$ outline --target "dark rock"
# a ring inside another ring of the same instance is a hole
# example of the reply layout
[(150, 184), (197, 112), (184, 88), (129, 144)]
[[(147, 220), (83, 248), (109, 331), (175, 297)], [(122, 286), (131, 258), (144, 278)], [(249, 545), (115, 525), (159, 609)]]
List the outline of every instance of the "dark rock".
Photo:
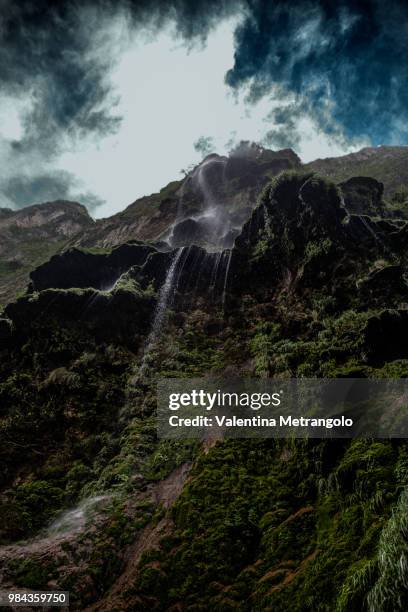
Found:
[(355, 248), (358, 244), (362, 248), (377, 252), (381, 255), (393, 256), (394, 253), (403, 251), (407, 247), (406, 238), (406, 228), (400, 227), (392, 221), (384, 219), (377, 219), (364, 215), (353, 215), (348, 216), (346, 230), (347, 236), (350, 248)]
[(151, 245), (157, 250), (163, 252), (167, 252), (171, 250), (171, 247), (168, 242), (162, 240), (160, 241), (155, 242)]
[(171, 241), (173, 247), (178, 247), (190, 244), (205, 242), (211, 238), (204, 223), (191, 219), (185, 219), (176, 225), (173, 230)]
[(228, 180), (238, 179), (241, 185), (244, 181), (245, 184), (252, 183), (253, 185), (256, 181), (256, 178), (260, 170), (256, 160), (243, 157), (233, 156), (227, 159), (228, 160), (225, 166), (225, 178)]
[(165, 279), (168, 269), (171, 264), (172, 259), (175, 255), (175, 251), (161, 252), (152, 252), (147, 258), (138, 275), (142, 287), (147, 287), (152, 281), (157, 292)]
[(100, 340), (118, 337), (122, 337), (131, 341), (134, 336), (148, 331), (154, 310), (155, 298), (151, 295), (145, 293), (139, 289), (136, 283), (119, 286), (111, 293), (101, 292), (92, 288), (82, 289), (47, 289), (33, 295), (27, 295), (8, 305), (5, 310), (6, 314), (12, 321), (17, 332), (24, 335), (34, 326), (48, 326), (54, 323), (59, 327), (74, 326), (78, 328), (83, 327), (93, 331)]
[(408, 310), (385, 310), (376, 316), (370, 317), (367, 322), (364, 334), (367, 354), (368, 358), (375, 363), (381, 364), (385, 362), (408, 357)]
[(1, 343), (8, 340), (12, 335), (13, 329), (13, 325), (11, 320), (6, 318), (0, 318), (0, 343)]
[(371, 296), (385, 297), (390, 296), (404, 298), (402, 297), (408, 298), (408, 286), (404, 276), (404, 271), (401, 265), (389, 265), (382, 268), (374, 270), (358, 284), (360, 290), (367, 291)]
[(382, 216), (384, 213), (384, 206), (382, 200), (384, 189), (384, 184), (370, 177), (353, 177), (339, 185), (343, 194), (346, 208), (350, 213), (377, 216)]
[(231, 249), (234, 245), (235, 240), (238, 235), (239, 235), (240, 231), (237, 229), (230, 229), (222, 238), (220, 242), (221, 246), (221, 248), (226, 249)]
[(343, 206), (340, 195), (336, 186), (327, 180), (316, 177), (312, 177), (305, 181), (299, 190), (299, 197), (305, 206), (302, 212), (302, 218), (309, 217), (312, 223), (314, 222), (320, 226), (324, 224), (326, 230), (330, 233), (337, 232), (342, 221), (346, 216), (347, 212)]
[(155, 252), (154, 247), (140, 243), (133, 244), (129, 243), (114, 248), (107, 253), (95, 253), (74, 248), (53, 257), (46, 263), (39, 267), (30, 274), (33, 291), (39, 291), (49, 288), (58, 288), (65, 289), (73, 287), (82, 288), (90, 287), (102, 290), (108, 290), (115, 283), (118, 278), (132, 266), (144, 264), (149, 254)]

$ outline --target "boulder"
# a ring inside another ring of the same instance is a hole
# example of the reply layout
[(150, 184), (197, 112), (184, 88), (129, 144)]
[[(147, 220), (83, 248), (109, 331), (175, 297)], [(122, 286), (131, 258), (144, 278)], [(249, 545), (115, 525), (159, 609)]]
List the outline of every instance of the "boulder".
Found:
[(384, 184), (370, 177), (353, 177), (339, 185), (343, 194), (345, 206), (350, 213), (377, 216), (382, 216), (384, 213), (384, 206), (382, 201), (384, 189)]
[(360, 290), (368, 292), (369, 295), (381, 298), (392, 297), (394, 298), (398, 296), (402, 299), (408, 299), (408, 287), (402, 266), (398, 265), (387, 265), (381, 268), (373, 270), (358, 284)]
[(157, 251), (154, 247), (141, 243), (127, 243), (104, 253), (94, 253), (90, 251), (74, 248), (54, 256), (47, 262), (39, 267), (30, 274), (32, 291), (39, 291), (49, 288), (55, 288), (66, 289), (75, 287), (80, 288), (90, 287), (101, 290), (107, 290), (111, 288), (119, 277), (131, 267), (135, 265), (142, 265), (150, 254)]
[(173, 247), (178, 247), (193, 244), (199, 244), (205, 242), (210, 239), (210, 236), (207, 228), (205, 224), (190, 218), (182, 221), (174, 227), (171, 242)]
[(367, 358), (374, 363), (381, 364), (385, 362), (408, 357), (408, 310), (403, 309), (397, 310), (387, 309), (368, 319), (364, 332)]

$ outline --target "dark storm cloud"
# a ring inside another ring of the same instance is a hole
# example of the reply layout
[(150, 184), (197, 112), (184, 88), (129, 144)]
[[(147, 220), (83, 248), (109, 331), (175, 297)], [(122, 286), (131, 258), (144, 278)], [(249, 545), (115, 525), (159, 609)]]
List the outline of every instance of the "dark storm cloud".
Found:
[[(263, 142), (274, 146), (296, 146), (300, 139), (296, 127), (301, 116), (311, 116), (319, 129), (334, 138), (367, 138), (373, 143), (402, 143), (406, 141), (408, 129), (408, 65), (406, 57), (408, 35), (407, 4), (401, 0), (340, 0), (336, 2), (329, 0), (167, 0), (162, 2), (158, 0), (50, 0), (0, 0), (0, 78), (1, 94), (30, 100), (23, 122), (24, 132), (19, 141), (8, 143), (9, 168), (16, 167), (16, 177), (22, 164), (49, 162), (73, 143), (92, 136), (98, 139), (117, 130), (121, 119), (115, 112), (115, 99), (108, 80), (118, 52), (109, 41), (109, 25), (121, 14), (131, 31), (151, 36), (170, 24), (175, 35), (187, 45), (205, 41), (208, 33), (226, 17), (233, 16), (237, 19), (234, 63), (226, 76), (226, 82), (234, 91), (249, 86), (248, 104), (266, 95), (278, 100), (286, 115), (279, 117), (279, 110), (272, 118)], [(39, 167), (28, 172), (33, 178), (32, 198), (26, 191), (27, 200), (32, 199), (45, 174)], [(11, 175), (0, 177), (4, 187)]]
[(7, 201), (13, 204), (13, 208), (22, 208), (30, 204), (59, 200), (73, 200), (72, 194), (75, 193), (74, 199), (87, 206), (88, 210), (92, 212), (103, 203), (102, 201), (92, 194), (88, 193), (82, 193), (79, 188), (80, 187), (70, 173), (62, 171), (54, 171), (46, 175), (27, 176), (23, 175), (15, 176), (5, 180), (2, 185), (2, 192)]
[[(21, 146), (35, 146), (40, 148), (44, 155), (51, 155), (54, 148), (60, 146), (57, 132), (61, 130), (79, 137), (92, 133), (106, 134), (116, 130), (121, 119), (114, 114), (114, 103), (107, 79), (110, 66), (115, 60), (115, 50), (102, 47), (103, 41), (95, 40), (98, 33), (103, 37), (103, 28), (107, 28), (111, 19), (122, 14), (132, 28), (154, 32), (172, 23), (176, 33), (187, 41), (205, 38), (209, 31), (233, 6), (232, 2), (209, 1), (205, 2), (181, 0), (171, 2), (118, 0), (91, 0), (80, 3), (74, 1), (14, 0), (0, 0), (0, 78), (3, 94), (6, 90), (10, 95), (29, 95), (34, 105), (26, 117), (24, 138)], [(98, 43), (101, 47), (98, 53)]]
[(301, 139), (301, 135), (298, 128), (298, 121), (302, 116), (302, 109), (294, 104), (289, 104), (285, 106), (280, 106), (272, 110), (265, 121), (272, 121), (275, 127), (267, 132), (262, 140), (262, 145), (272, 148), (292, 148), (296, 149), (299, 144)]
[(120, 117), (115, 116), (114, 104), (106, 77), (113, 58), (109, 51), (88, 53), (95, 43), (94, 36), (103, 21), (123, 11), (132, 28), (154, 33), (169, 24), (186, 43), (205, 39), (211, 29), (227, 16), (233, 15), (241, 20), (235, 31), (235, 57), (233, 66), (226, 76), (227, 83), (234, 89), (250, 83), (252, 100), (271, 91), (295, 95), (304, 112), (312, 112), (327, 133), (337, 130), (336, 123), (350, 136), (368, 136), (374, 143), (397, 138), (408, 113), (407, 74), (408, 7), (406, 3), (398, 0), (383, 1), (371, 0), (295, 0), (288, 2), (281, 0), (171, 0), (163, 2), (156, 0), (89, 0), (84, 2), (32, 0), (0, 0), (0, 77), (3, 92), (30, 95), (34, 105), (26, 118), (24, 146), (38, 146), (46, 156), (62, 143), (58, 142), (59, 129), (81, 137), (89, 133), (109, 133), (117, 128)]
[[(117, 51), (109, 43), (109, 31), (115, 18), (120, 17), (131, 30), (153, 34), (168, 25), (172, 25), (174, 33), (187, 43), (204, 40), (208, 32), (233, 6), (233, 2), (210, 0), (205, 3), (177, 0), (173, 2), (114, 0), (63, 1), (0, 0), (0, 72), (1, 94), (29, 101), (23, 120), (23, 133), (19, 141), (7, 142), (3, 149), (7, 149), (8, 174), (3, 163), (3, 174), (0, 178), (0, 199), (15, 206), (25, 205), (44, 197), (51, 198), (51, 194), (60, 189), (60, 197), (67, 197), (74, 179), (66, 173), (44, 173), (41, 167), (53, 160), (56, 156), (74, 143), (90, 137), (97, 139), (116, 131), (122, 118), (115, 113), (115, 99), (109, 84), (110, 71), (116, 60)], [(22, 167), (30, 179), (19, 178)], [(14, 167), (16, 174), (11, 176)]]
[(279, 95), (295, 96), (297, 108), (314, 117), (319, 127), (328, 134), (336, 136), (340, 130), (347, 138), (366, 137), (373, 143), (403, 143), (407, 140), (408, 98), (408, 65), (406, 58), (408, 35), (408, 4), (397, 0), (386, 1), (366, 0), (352, 1), (296, 0), (292, 2), (276, 1), (247, 0), (244, 19), (236, 29), (234, 65), (226, 76), (226, 81), (233, 89), (250, 84), (249, 99), (253, 101), (277, 88)]

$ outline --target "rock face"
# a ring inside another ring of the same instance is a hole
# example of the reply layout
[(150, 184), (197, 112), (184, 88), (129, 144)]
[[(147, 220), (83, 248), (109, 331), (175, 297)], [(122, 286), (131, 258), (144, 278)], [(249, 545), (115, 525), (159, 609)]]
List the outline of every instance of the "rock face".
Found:
[[(404, 242), (406, 235), (406, 227), (388, 220), (374, 220), (365, 215), (349, 215), (344, 205), (339, 188), (326, 180), (307, 174), (282, 174), (264, 190), (257, 207), (235, 242), (230, 269), (230, 282), (238, 293), (250, 290), (256, 294), (260, 285), (263, 293), (268, 285), (272, 296), (279, 286), (294, 294), (312, 290), (323, 290), (337, 299), (344, 300), (346, 295), (351, 296), (356, 290), (351, 278), (374, 304), (380, 296), (382, 301), (392, 294), (402, 302), (408, 299), (406, 280), (407, 270), (395, 261), (405, 261), (408, 246)], [(366, 204), (366, 191), (361, 194), (361, 208)], [(359, 198), (356, 190), (354, 197)]]
[[(154, 300), (152, 295), (142, 291), (136, 283), (128, 283), (124, 286), (119, 286), (110, 292), (101, 292), (92, 288), (84, 289), (46, 289), (26, 299), (22, 298), (6, 306), (5, 313), (17, 327), (17, 333), (27, 333), (34, 319), (39, 326), (46, 324), (55, 325), (57, 329), (64, 320), (63, 326), (71, 327), (75, 325), (80, 329), (85, 329), (94, 335), (98, 342), (105, 342), (120, 337), (125, 341), (134, 342), (149, 326), (153, 312)], [(0, 319), (0, 334), (3, 326)]]
[[(203, 222), (187, 219), (176, 225), (173, 231), (173, 243), (178, 251), (159, 252), (154, 246), (133, 242), (99, 253), (74, 248), (57, 255), (31, 273), (31, 291), (50, 289), (92, 288), (104, 291), (110, 291), (122, 275), (132, 268), (135, 280), (145, 289), (151, 284), (157, 292), (165, 281), (167, 271), (176, 252), (180, 252), (179, 265), (176, 271), (178, 291), (205, 298), (210, 288), (220, 302), (228, 282), (233, 296), (250, 290), (255, 294), (268, 292), (272, 295), (281, 286), (295, 293), (326, 288), (332, 296), (343, 296), (356, 290), (375, 302), (393, 294), (401, 300), (406, 298), (406, 272), (404, 267), (395, 263), (372, 265), (377, 261), (404, 257), (406, 249), (406, 226), (401, 226), (389, 220), (374, 220), (366, 215), (350, 214), (345, 193), (352, 194), (355, 209), (366, 210), (368, 194), (372, 197), (373, 206), (381, 203), (381, 186), (377, 181), (357, 178), (339, 188), (333, 183), (309, 173), (288, 171), (281, 174), (265, 188), (249, 219), (240, 232), (232, 233), (224, 251), (208, 252), (205, 248), (209, 230)], [(355, 276), (355, 284), (350, 288), (350, 275)]]
[(0, 216), (0, 304), (5, 304), (25, 288), (28, 281), (28, 273), (62, 248), (71, 239), (76, 235), (93, 226), (94, 222), (83, 205), (74, 202), (56, 201), (47, 203), (35, 205), (16, 211), (2, 209)]
[(194, 243), (197, 244), (205, 243), (210, 239), (209, 233), (204, 223), (191, 219), (186, 219), (175, 225), (172, 235), (172, 246), (177, 247)]
[(49, 288), (58, 288), (65, 289), (73, 287), (80, 288), (90, 287), (101, 290), (110, 290), (121, 275), (133, 266), (141, 266), (145, 261), (149, 254), (157, 251), (152, 247), (147, 245), (134, 243), (136, 244), (124, 244), (105, 253), (94, 253), (76, 249), (70, 249), (52, 257), (50, 261), (40, 266), (30, 274), (32, 291), (39, 291)]
[[(97, 254), (74, 248), (58, 255), (32, 273), (32, 291), (7, 306), (0, 322), (0, 463), (0, 555), (6, 587), (59, 588), (71, 591), (73, 610), (242, 609), (242, 602), (258, 609), (285, 611), (289, 604), (297, 609), (364, 610), (369, 595), (375, 609), (393, 610), (398, 609), (407, 589), (399, 570), (405, 547), (406, 494), (408, 445), (405, 440), (338, 439), (282, 440), (205, 440), (203, 445), (157, 440), (155, 429), (157, 380), (164, 378), (242, 378), (391, 378), (408, 376), (408, 224), (351, 212), (338, 185), (303, 169), (283, 172), (264, 187), (231, 249), (212, 252), (196, 244), (195, 224), (181, 225), (180, 240), (190, 243), (170, 250), (132, 242)], [(98, 510), (75, 531), (38, 536), (54, 518), (79, 512), (90, 491), (103, 491), (108, 498), (109, 511)], [(354, 206), (366, 212), (367, 190), (353, 189)], [(404, 395), (391, 408), (396, 412), (407, 407)], [(211, 168), (219, 179), (221, 165)]]
[(337, 183), (345, 181), (355, 176), (366, 177), (371, 177), (384, 184), (386, 198), (390, 197), (402, 184), (408, 185), (408, 147), (402, 146), (380, 146), (378, 147), (366, 147), (357, 152), (335, 158), (319, 159), (305, 165), (305, 169), (315, 172), (332, 180)]
[(373, 216), (383, 216), (385, 212), (383, 201), (384, 185), (374, 179), (367, 177), (352, 177), (352, 178), (340, 184), (339, 186), (344, 196), (344, 202), (349, 212), (357, 214), (361, 214)]
[[(228, 157), (213, 154), (208, 156), (182, 181), (176, 181), (169, 184), (157, 194), (142, 198), (133, 203), (122, 212), (107, 219), (97, 221), (96, 225), (75, 241), (75, 245), (87, 247), (91, 246), (108, 247), (125, 242), (130, 239), (155, 240), (167, 235), (175, 222), (188, 222), (192, 229), (192, 223), (211, 206), (215, 206), (222, 210), (226, 217), (234, 216), (231, 225), (240, 227), (254, 206), (260, 189), (274, 176), (283, 170), (298, 168), (301, 162), (296, 154), (289, 149), (275, 152), (255, 147), (250, 152), (246, 150)], [(197, 239), (202, 242), (207, 241), (205, 234), (205, 227), (202, 223), (202, 228), (197, 229)], [(181, 240), (182, 226), (178, 231), (174, 247), (189, 243)]]
[(54, 241), (68, 240), (86, 228), (95, 225), (84, 206), (76, 202), (56, 201), (31, 206), (17, 211), (2, 209), (3, 213), (0, 216), (0, 230), (2, 238), (0, 246), (0, 257), (8, 252), (14, 245), (16, 249), (24, 242), (41, 240)]
[(13, 326), (11, 320), (9, 319), (4, 318), (0, 318), (0, 346), (10, 339), (12, 335)]
[(67, 247), (110, 248), (137, 239), (154, 243), (161, 240), (167, 243), (174, 234), (173, 247), (188, 246), (192, 241), (205, 248), (230, 249), (256, 204), (259, 192), (275, 175), (290, 169), (302, 169), (306, 172), (317, 172), (342, 185), (346, 205), (352, 213), (390, 217), (403, 217), (405, 213), (389, 208), (386, 201), (401, 185), (408, 184), (408, 149), (404, 147), (387, 147), (367, 148), (346, 156), (316, 161), (302, 166), (300, 159), (292, 150), (270, 151), (257, 146), (241, 146), (228, 157), (210, 155), (182, 180), (171, 182), (158, 193), (138, 199), (119, 214), (94, 222), (80, 204), (58, 201), (29, 207), (20, 211), (0, 209), (0, 305), (5, 304), (25, 289), (29, 272), (58, 252)]

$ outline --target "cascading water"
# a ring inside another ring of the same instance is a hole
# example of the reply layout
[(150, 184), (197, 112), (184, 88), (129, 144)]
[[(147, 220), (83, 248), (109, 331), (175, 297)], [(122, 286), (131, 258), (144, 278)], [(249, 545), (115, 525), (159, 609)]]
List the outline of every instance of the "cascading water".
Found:
[(83, 500), (78, 506), (62, 513), (48, 528), (46, 532), (46, 537), (60, 536), (81, 531), (85, 526), (86, 520), (88, 515), (99, 506), (101, 502), (110, 500), (110, 496), (106, 495), (100, 495)]
[(213, 269), (210, 282), (210, 290), (214, 296), (217, 283), (218, 273), (219, 266), (223, 256), (223, 252), (221, 251), (215, 254), (215, 260)]
[(104, 516), (103, 511), (107, 503), (112, 499), (112, 495), (101, 495), (88, 498), (79, 503), (76, 507), (64, 512), (53, 521), (47, 528), (31, 539), (8, 545), (0, 546), (0, 566), (2, 560), (15, 557), (20, 558), (27, 554), (31, 555), (41, 553), (52, 550), (52, 548), (74, 537), (76, 537), (85, 530), (92, 519), (92, 525), (95, 525), (96, 520)]
[(175, 280), (178, 279), (177, 269), (183, 253), (186, 247), (181, 247), (176, 251), (171, 264), (167, 272), (165, 280), (160, 290), (152, 326), (147, 342), (139, 372), (139, 376), (143, 376), (146, 372), (148, 368), (148, 362), (150, 354), (160, 335), (165, 320), (167, 308), (173, 294), (173, 289), (175, 284)]
[(198, 167), (193, 176), (193, 180), (203, 197), (203, 211), (194, 219), (199, 223), (206, 227), (211, 241), (215, 247), (219, 247), (222, 240), (232, 228), (229, 216), (224, 206), (219, 200), (208, 174), (214, 166), (222, 166), (222, 176), (218, 179), (222, 184), (225, 179), (225, 168), (227, 160), (224, 158), (211, 158), (206, 160)]
[(229, 271), (232, 257), (232, 250), (229, 250), (227, 257), (227, 261), (225, 269), (224, 280), (223, 290), (222, 297), (222, 309), (223, 313), (225, 312), (225, 308), (226, 296), (228, 280)]
[[(231, 215), (224, 203), (222, 194), (226, 188), (226, 167), (228, 159), (214, 155), (204, 160), (184, 181), (180, 192), (176, 220), (167, 237), (168, 243), (177, 246), (183, 244), (190, 245), (183, 260), (180, 250), (176, 255), (160, 294), (152, 329), (148, 339), (139, 374), (145, 374), (152, 347), (156, 342), (162, 327), (168, 300), (182, 273), (182, 269), (188, 259), (188, 279), (183, 280), (184, 286), (191, 288), (191, 297), (193, 302), (198, 292), (202, 292), (204, 282), (208, 287), (208, 291), (215, 297), (218, 290), (223, 311), (225, 306), (228, 278), (232, 254), (230, 250), (239, 227), (234, 226), (231, 220)], [(188, 192), (190, 199), (201, 195), (200, 211), (186, 218), (183, 203)], [(203, 245), (206, 251), (194, 256), (195, 262), (190, 259), (190, 246), (195, 244)]]

